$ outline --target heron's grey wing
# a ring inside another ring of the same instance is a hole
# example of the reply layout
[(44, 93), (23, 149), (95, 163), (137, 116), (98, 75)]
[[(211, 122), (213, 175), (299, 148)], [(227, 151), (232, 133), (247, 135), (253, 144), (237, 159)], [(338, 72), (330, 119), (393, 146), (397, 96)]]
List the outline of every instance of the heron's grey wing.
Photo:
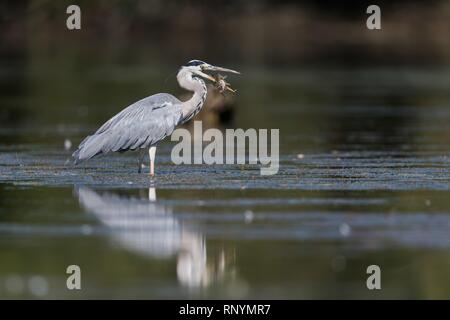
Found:
[(170, 94), (157, 94), (141, 100), (131, 105), (123, 110), (104, 124), (92, 135), (83, 140), (78, 148), (73, 155), (76, 163), (89, 159), (99, 154), (103, 153), (132, 150), (149, 147), (155, 144), (171, 134), (182, 118), (181, 102)]

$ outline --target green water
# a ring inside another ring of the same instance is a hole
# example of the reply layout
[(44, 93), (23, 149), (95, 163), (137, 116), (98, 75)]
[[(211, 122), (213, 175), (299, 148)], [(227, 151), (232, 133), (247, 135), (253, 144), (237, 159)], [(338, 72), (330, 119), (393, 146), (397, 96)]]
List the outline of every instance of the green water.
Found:
[[(258, 167), (230, 165), (174, 165), (170, 160), (171, 142), (159, 146), (155, 179), (136, 172), (136, 154), (110, 155), (74, 168), (68, 160), (73, 149), (84, 137), (129, 103), (156, 92), (182, 93), (176, 86), (171, 67), (133, 64), (71, 64), (57, 57), (53, 61), (39, 60), (3, 65), (1, 76), (0, 115), (0, 298), (446, 298), (450, 297), (450, 152), (449, 148), (450, 126), (450, 71), (445, 69), (377, 68), (352, 69), (330, 68), (285, 69), (239, 66), (244, 75), (232, 83), (240, 92), (236, 97), (234, 120), (223, 127), (280, 129), (280, 171), (276, 176), (261, 177)], [(79, 265), (82, 272), (82, 290), (72, 292), (66, 288), (66, 267), (73, 264)], [(366, 288), (366, 267), (379, 264), (382, 272), (382, 290), (371, 291)], [(64, 140), (72, 142), (71, 150), (64, 150)]]

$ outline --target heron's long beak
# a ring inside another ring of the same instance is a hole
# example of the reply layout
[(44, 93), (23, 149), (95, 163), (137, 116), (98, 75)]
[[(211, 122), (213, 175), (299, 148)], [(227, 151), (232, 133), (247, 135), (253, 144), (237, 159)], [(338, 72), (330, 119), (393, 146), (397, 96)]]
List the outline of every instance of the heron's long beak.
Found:
[(202, 70), (205, 71), (223, 72), (231, 73), (236, 74), (240, 74), (240, 72), (234, 70), (221, 67), (211, 65), (207, 64), (202, 66)]

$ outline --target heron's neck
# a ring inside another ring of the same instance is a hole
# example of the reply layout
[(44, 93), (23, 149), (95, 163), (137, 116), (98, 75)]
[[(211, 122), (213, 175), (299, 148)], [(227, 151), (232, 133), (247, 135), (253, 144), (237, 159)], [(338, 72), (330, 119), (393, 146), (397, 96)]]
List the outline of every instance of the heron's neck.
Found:
[(189, 91), (193, 92), (193, 96), (188, 100), (182, 103), (183, 120), (182, 121), (183, 123), (186, 122), (195, 116), (202, 108), (207, 96), (207, 88), (205, 83), (202, 79), (195, 77), (190, 77), (187, 79), (182, 80), (184, 81), (180, 81), (180, 86)]

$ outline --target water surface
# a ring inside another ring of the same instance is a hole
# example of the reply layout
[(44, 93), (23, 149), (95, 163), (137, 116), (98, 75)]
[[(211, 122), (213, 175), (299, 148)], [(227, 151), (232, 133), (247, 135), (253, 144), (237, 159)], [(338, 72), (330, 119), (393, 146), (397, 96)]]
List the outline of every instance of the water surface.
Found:
[[(234, 120), (223, 127), (280, 128), (280, 172), (274, 176), (261, 176), (258, 165), (174, 165), (170, 160), (171, 142), (164, 143), (158, 148), (156, 178), (137, 173), (136, 155), (132, 153), (98, 158), (76, 167), (70, 163), (70, 154), (77, 143), (121, 108), (147, 94), (159, 91), (177, 92), (173, 81), (161, 88), (160, 80), (167, 76), (167, 69), (137, 73), (137, 66), (101, 66), (90, 70), (87, 84), (75, 69), (69, 76), (38, 62), (28, 71), (11, 78), (7, 67), (2, 72), (2, 86), (10, 89), (1, 94), (0, 164), (0, 298), (448, 298), (450, 294), (450, 153), (448, 148), (450, 129), (449, 92), (450, 74), (448, 70), (395, 68), (350, 70), (336, 69), (282, 70), (249, 69), (234, 85), (239, 89)], [(380, 265), (382, 272), (382, 291), (369, 291), (366, 287), (366, 267), (372, 264)], [(82, 272), (82, 291), (66, 290), (66, 267), (72, 264), (80, 265)], [(67, 139), (73, 144), (69, 151), (63, 147)]]

